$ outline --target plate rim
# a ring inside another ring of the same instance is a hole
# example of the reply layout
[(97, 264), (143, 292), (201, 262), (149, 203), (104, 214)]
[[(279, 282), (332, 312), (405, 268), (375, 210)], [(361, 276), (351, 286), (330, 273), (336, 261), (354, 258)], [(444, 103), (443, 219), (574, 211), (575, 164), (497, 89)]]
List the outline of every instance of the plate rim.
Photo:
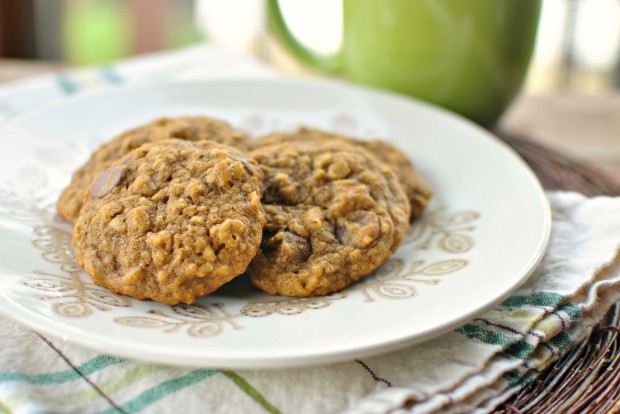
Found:
[[(542, 229), (535, 251), (502, 294), (498, 295), (492, 300), (443, 324), (436, 325), (424, 332), (406, 335), (394, 340), (341, 351), (324, 351), (302, 356), (291, 356), (263, 358), (259, 360), (243, 357), (224, 360), (220, 357), (202, 353), (198, 355), (190, 351), (183, 354), (167, 352), (144, 355), (144, 350), (130, 343), (100, 344), (87, 332), (71, 324), (45, 318), (37, 322), (42, 316), (30, 309), (18, 314), (11, 313), (11, 301), (0, 293), (0, 313), (35, 331), (99, 352), (137, 360), (161, 363), (165, 365), (221, 368), (272, 369), (322, 365), (391, 352), (409, 346), (421, 343), (446, 333), (478, 315), (496, 306), (508, 297), (525, 282), (543, 259), (550, 239), (552, 222), (550, 205), (539, 179), (516, 151), (489, 131), (458, 114), (412, 97), (371, 87), (348, 84), (333, 80), (317, 79), (245, 77), (212, 77), (199, 80), (192, 80), (116, 86), (94, 91), (85, 91), (75, 96), (62, 97), (21, 114), (0, 125), (0, 141), (4, 131), (33, 116), (66, 105), (103, 96), (146, 90), (196, 84), (255, 83), (300, 86), (318, 85), (343, 93), (350, 91), (385, 97), (398, 100), (400, 104), (409, 105), (413, 104), (450, 119), (460, 127), (472, 129), (478, 137), (510, 154), (512, 159), (524, 170), (535, 191), (542, 213)], [(69, 326), (70, 335), (59, 333), (57, 328), (65, 329)], [(28, 318), (29, 313), (33, 315), (34, 319)], [(111, 353), (109, 347), (115, 348)]]

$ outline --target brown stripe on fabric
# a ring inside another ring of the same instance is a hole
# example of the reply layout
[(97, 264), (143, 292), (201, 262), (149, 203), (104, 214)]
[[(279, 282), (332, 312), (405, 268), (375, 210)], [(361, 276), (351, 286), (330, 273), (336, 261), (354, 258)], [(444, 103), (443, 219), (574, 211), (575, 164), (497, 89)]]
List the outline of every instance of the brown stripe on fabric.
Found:
[(499, 324), (494, 323), (482, 318), (477, 318), (473, 320), (482, 322), (487, 325), (502, 329), (503, 330), (519, 335), (525, 335), (525, 334), (519, 331), (507, 326)]
[[(538, 337), (542, 341), (538, 344), (546, 348), (555, 356), (559, 355), (556, 350), (545, 342), (544, 343), (545, 338), (541, 335), (535, 331), (531, 330), (524, 334), (516, 330), (506, 326), (498, 324), (495, 324), (485, 319), (481, 318), (477, 318), (474, 320), (482, 322), (488, 325), (502, 329), (517, 334), (525, 336), (530, 335)], [(524, 360), (525, 364), (528, 363)]]
[(392, 387), (392, 386), (391, 382), (387, 381), (387, 380), (376, 375), (372, 369), (365, 363), (359, 359), (355, 359), (355, 361), (363, 367), (372, 377), (375, 381), (385, 383), (388, 387)]
[[(475, 321), (480, 321), (488, 325), (497, 327), (519, 335), (524, 335), (524, 336), (529, 334), (537, 337), (541, 339), (540, 344), (547, 348), (551, 351), (553, 355), (556, 355), (556, 351), (549, 345), (544, 342), (545, 338), (541, 335), (535, 332), (531, 329), (524, 334), (516, 330), (503, 325), (493, 323), (485, 319), (481, 318), (476, 318)], [(562, 323), (563, 330), (565, 329), (565, 325), (563, 320), (559, 315), (555, 314), (555, 310), (551, 311), (541, 306), (527, 305), (531, 307), (536, 307), (541, 309), (545, 309), (544, 313), (540, 317), (541, 319), (550, 314), (554, 314), (559, 318)], [(507, 309), (495, 308), (494, 311), (503, 312), (511, 312), (515, 309)]]
[(559, 314), (556, 309), (550, 314), (552, 314), (558, 318), (559, 319), (562, 326), (562, 331), (565, 331), (567, 327), (566, 328), (566, 324), (564, 320)]
[(37, 333), (38, 337), (58, 354), (65, 362), (68, 366), (72, 369), (82, 378), (102, 397), (116, 410), (122, 414), (130, 414), (123, 409), (118, 405), (107, 395), (93, 382), (86, 376), (71, 362), (67, 356), (62, 353), (53, 343), (43, 336)]
[(560, 355), (552, 346), (544, 341), (548, 339), (539, 333), (532, 330), (531, 330), (527, 332), (529, 333), (528, 334), (536, 337), (540, 339), (541, 340), (538, 344), (538, 346), (542, 346), (548, 349), (554, 356), (558, 356)]

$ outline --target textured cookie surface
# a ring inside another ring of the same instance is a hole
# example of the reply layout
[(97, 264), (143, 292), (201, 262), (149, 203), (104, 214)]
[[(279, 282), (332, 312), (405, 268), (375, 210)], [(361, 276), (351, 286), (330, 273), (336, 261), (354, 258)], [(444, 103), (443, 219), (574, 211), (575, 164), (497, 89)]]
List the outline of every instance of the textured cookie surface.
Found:
[(105, 143), (91, 155), (90, 159), (73, 174), (71, 182), (63, 191), (57, 203), (57, 210), (59, 215), (73, 224), (80, 212), (86, 191), (96, 176), (110, 165), (132, 150), (137, 148), (146, 143), (159, 141), (172, 138), (194, 141), (207, 140), (224, 144), (245, 150), (248, 139), (243, 135), (237, 132), (226, 122), (207, 117), (198, 116), (192, 117), (161, 118), (147, 124), (123, 133)]
[(314, 129), (302, 128), (294, 132), (276, 132), (250, 142), (250, 146), (255, 149), (266, 146), (291, 141), (305, 141), (322, 140), (344, 142), (361, 146), (370, 152), (380, 160), (393, 169), (406, 193), (411, 205), (411, 219), (413, 220), (419, 217), (425, 209), (432, 194), (430, 188), (416, 170), (407, 156), (394, 146), (381, 140), (367, 141), (358, 140), (342, 135), (328, 133)]
[(219, 144), (204, 141), (196, 143), (173, 139), (141, 146), (104, 170), (91, 185), (81, 213), (75, 226), (73, 244), (78, 262), (90, 275), (94, 282), (115, 292), (141, 299), (152, 299), (169, 304), (191, 303), (216, 289), (244, 271), (259, 247), (265, 216), (260, 201), (263, 174), (258, 166), (236, 150)]
[(261, 247), (247, 272), (255, 285), (267, 293), (301, 297), (323, 295), (338, 291), (381, 265), (399, 245), (409, 228), (409, 203), (394, 173), (362, 148), (342, 142), (307, 141), (265, 146), (250, 153), (258, 162), (265, 175), (265, 190), (262, 201), (267, 217)]

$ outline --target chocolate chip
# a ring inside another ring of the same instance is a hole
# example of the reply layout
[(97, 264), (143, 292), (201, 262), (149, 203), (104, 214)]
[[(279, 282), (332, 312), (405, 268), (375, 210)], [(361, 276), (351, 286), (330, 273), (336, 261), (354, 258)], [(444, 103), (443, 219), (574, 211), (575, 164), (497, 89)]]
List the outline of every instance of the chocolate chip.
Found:
[(301, 263), (306, 261), (312, 252), (311, 245), (307, 239), (296, 234), (286, 231), (282, 231), (267, 240), (263, 248), (268, 256), (277, 256), (277, 260), (284, 263)]
[(125, 172), (121, 168), (117, 166), (113, 166), (102, 172), (93, 183), (91, 189), (91, 196), (97, 198), (102, 198), (111, 191), (123, 180), (125, 176)]
[(336, 236), (337, 240), (343, 244), (345, 244), (345, 239), (348, 233), (347, 229), (344, 224), (340, 224), (336, 225)]

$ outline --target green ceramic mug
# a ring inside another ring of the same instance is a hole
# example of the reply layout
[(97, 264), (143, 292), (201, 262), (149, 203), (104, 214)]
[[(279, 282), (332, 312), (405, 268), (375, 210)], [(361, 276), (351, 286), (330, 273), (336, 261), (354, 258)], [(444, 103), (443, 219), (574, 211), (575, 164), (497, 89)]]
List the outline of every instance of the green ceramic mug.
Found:
[(333, 74), (341, 74), (354, 82), (380, 87), (411, 95), (455, 111), (485, 126), (493, 124), (518, 92), (525, 76), (534, 44), (540, 8), (540, 0), (343, 0), (343, 37), (341, 50), (334, 55), (326, 56), (317, 54), (303, 46), (291, 33), (284, 20), (277, 0), (267, 0), (268, 21), (271, 33), (300, 61)]

